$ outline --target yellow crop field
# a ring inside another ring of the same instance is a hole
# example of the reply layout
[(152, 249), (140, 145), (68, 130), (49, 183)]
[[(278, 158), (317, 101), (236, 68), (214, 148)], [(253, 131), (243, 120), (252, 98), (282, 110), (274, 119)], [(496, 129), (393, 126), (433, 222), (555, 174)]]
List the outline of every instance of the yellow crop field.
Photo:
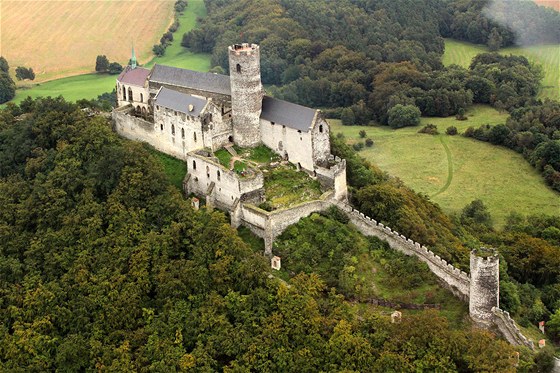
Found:
[(33, 68), (36, 74), (36, 81), (43, 81), (94, 71), (96, 55), (105, 54), (110, 61), (126, 64), (130, 56), (131, 47), (134, 42), (138, 60), (144, 63), (152, 58), (152, 45), (159, 43), (160, 36), (167, 30), (173, 19), (173, 0), (77, 0), (70, 1), (43, 0), (36, 1), (0, 0), (0, 54), (6, 58), (12, 68), (20, 65)]

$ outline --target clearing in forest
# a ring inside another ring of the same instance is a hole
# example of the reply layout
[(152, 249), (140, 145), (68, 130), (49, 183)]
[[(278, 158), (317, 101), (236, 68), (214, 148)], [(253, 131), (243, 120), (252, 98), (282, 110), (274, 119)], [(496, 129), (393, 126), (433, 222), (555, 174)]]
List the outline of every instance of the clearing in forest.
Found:
[[(523, 55), (531, 62), (542, 66), (544, 73), (544, 77), (541, 83), (541, 90), (538, 95), (539, 98), (543, 98), (560, 99), (560, 43), (553, 45), (536, 45), (524, 47), (511, 47), (500, 49), (499, 53), (505, 55)], [(488, 52), (487, 46), (480, 45), (449, 39), (445, 39), (445, 51), (443, 57), (443, 62), (445, 66), (456, 64), (468, 68), (471, 62), (472, 58), (478, 54)]]
[(0, 54), (6, 58), (12, 68), (21, 65), (33, 68), (36, 74), (36, 81), (50, 80), (94, 71), (96, 55), (106, 55), (110, 61), (126, 64), (130, 56), (131, 47), (133, 42), (139, 59), (145, 61), (151, 59), (153, 45), (158, 43), (161, 37), (173, 20), (174, 1), (148, 1), (144, 0), (114, 1), (87, 0), (83, 1), (24, 1), (2, 0), (0, 4)]
[[(342, 126), (338, 120), (330, 120), (332, 133), (343, 132), (347, 143), (351, 144), (365, 140), (358, 135), (360, 130), (366, 130), (366, 138), (371, 138), (374, 142), (373, 147), (366, 147), (357, 153), (376, 164), (384, 171), (403, 180), (408, 187), (429, 196), (431, 200), (439, 204), (447, 213), (459, 211), (474, 199), (481, 199), (488, 207), (497, 226), (502, 227), (509, 212), (515, 211), (526, 215), (540, 213), (555, 215), (560, 211), (560, 195), (546, 185), (541, 175), (519, 154), (509, 149), (461, 136), (467, 127), (472, 126), (476, 128), (484, 124), (494, 124), (505, 123), (508, 114), (498, 112), (489, 106), (475, 105), (467, 111), (468, 121), (457, 121), (455, 117), (441, 118), (422, 118), (420, 126), (410, 127), (394, 130), (387, 126)], [(422, 134), (417, 131), (428, 123), (435, 124), (440, 134), (436, 135)], [(455, 136), (445, 135), (448, 126), (456, 126), (459, 134)]]

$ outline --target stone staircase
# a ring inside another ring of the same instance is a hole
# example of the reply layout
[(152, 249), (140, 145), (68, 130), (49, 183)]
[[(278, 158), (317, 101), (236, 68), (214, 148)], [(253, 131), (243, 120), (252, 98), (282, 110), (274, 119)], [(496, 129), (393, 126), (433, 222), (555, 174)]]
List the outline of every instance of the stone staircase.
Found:
[(225, 148), (233, 157), (237, 157), (238, 155), (234, 148), (233, 149), (233, 144), (229, 144), (225, 146)]

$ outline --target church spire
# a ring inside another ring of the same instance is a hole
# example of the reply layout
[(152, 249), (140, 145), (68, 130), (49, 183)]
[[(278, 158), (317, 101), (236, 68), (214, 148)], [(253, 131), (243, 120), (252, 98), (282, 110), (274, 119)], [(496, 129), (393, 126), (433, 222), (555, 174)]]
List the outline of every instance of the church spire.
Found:
[(137, 61), (134, 48), (134, 46), (132, 43), (132, 55), (130, 61), (131, 68), (134, 69), (137, 67)]

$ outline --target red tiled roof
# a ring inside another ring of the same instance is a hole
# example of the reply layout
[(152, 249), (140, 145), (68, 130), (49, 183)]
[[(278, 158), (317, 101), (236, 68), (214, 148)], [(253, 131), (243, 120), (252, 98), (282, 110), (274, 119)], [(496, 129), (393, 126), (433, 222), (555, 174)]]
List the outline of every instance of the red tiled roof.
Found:
[(144, 68), (139, 67), (132, 69), (128, 65), (121, 73), (117, 79), (119, 82), (132, 85), (139, 86), (143, 87), (149, 74), (151, 70)]

